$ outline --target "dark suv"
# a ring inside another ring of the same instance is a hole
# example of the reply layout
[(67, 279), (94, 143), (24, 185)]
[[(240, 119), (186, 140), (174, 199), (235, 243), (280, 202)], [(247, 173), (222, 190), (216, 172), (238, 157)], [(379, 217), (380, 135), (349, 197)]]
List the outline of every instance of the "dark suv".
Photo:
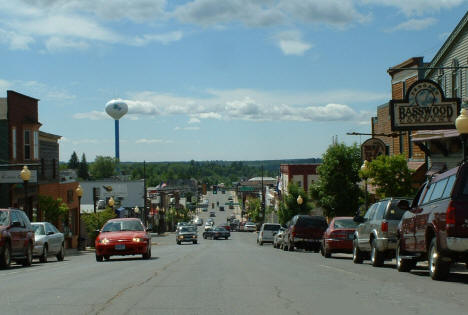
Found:
[(406, 212), (401, 221), (398, 232), (398, 243), (396, 257), (398, 271), (409, 271), (416, 265), (417, 261), (428, 260), (429, 274), (433, 280), (442, 280), (448, 276), (452, 262), (464, 262), (468, 264), (468, 162), (433, 177), (421, 187), (413, 201), (410, 210)]
[(30, 266), (32, 262), (32, 256), (34, 245), (34, 231), (26, 214), (21, 210), (8, 208), (10, 209), (0, 209), (0, 266), (6, 268), (10, 266), (12, 259), (18, 263), (21, 263), (25, 266)]
[(307, 250), (313, 250), (317, 253), (320, 249), (320, 246), (324, 231), (327, 229), (328, 225), (325, 217), (321, 216), (299, 215), (295, 215), (286, 225), (287, 227), (284, 233), (283, 240), (283, 250), (287, 250), (292, 251), (296, 248), (301, 248)]

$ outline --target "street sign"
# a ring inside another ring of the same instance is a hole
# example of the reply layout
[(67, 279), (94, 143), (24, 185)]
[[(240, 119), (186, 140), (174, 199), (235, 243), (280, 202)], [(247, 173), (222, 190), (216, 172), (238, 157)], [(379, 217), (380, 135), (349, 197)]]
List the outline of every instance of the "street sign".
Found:
[(251, 186), (240, 186), (239, 189), (239, 191), (244, 192), (251, 192), (259, 190), (259, 188)]

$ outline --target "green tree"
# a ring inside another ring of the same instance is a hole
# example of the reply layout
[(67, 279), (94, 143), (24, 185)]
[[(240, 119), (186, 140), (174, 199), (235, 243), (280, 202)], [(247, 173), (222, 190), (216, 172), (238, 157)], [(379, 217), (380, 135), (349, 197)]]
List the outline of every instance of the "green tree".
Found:
[(82, 155), (81, 162), (79, 163), (78, 172), (78, 177), (83, 179), (85, 180), (89, 179), (88, 166), (84, 152)]
[(261, 205), (260, 198), (258, 198), (250, 196), (251, 197), (248, 197), (246, 201), (248, 206), (247, 210), (247, 214), (248, 216), (250, 221), (255, 223), (260, 222), (262, 221), (261, 212)]
[(42, 212), (45, 221), (50, 222), (59, 227), (59, 218), (67, 216), (69, 209), (66, 203), (63, 202), (61, 198), (55, 199), (49, 196), (39, 195), (39, 202), (38, 204), (39, 208)]
[(73, 152), (68, 163), (68, 168), (71, 169), (78, 169), (79, 167), (79, 162), (78, 157), (75, 151), (73, 151)]
[(115, 168), (116, 162), (114, 158), (107, 156), (96, 156), (95, 160), (91, 165), (90, 167), (90, 171), (93, 177), (97, 179), (100, 179), (112, 177), (115, 173)]
[(408, 196), (410, 196), (416, 191), (412, 186), (411, 172), (408, 168), (406, 158), (402, 155), (386, 156), (382, 155), (367, 164), (367, 171), (360, 171), (361, 176), (367, 177), (370, 183), (376, 187), (377, 198)]
[(318, 168), (319, 180), (313, 184), (310, 190), (311, 196), (318, 205), (324, 209), (325, 215), (330, 217), (339, 216), (351, 215), (355, 214), (358, 209), (361, 190), (357, 184), (360, 180), (359, 175), (359, 170), (361, 165), (360, 150), (356, 144), (349, 146), (342, 144), (334, 144), (329, 147), (323, 157), (323, 163)]
[[(279, 212), (278, 211), (279, 223), (284, 224), (288, 221), (294, 216), (298, 214), (309, 214), (313, 207), (308, 197), (303, 188), (297, 187), (299, 186), (291, 182), (288, 186), (288, 195), (284, 196), (283, 201), (280, 205)], [(297, 200), (300, 194), (302, 200), (302, 204), (299, 204)]]
[(94, 213), (85, 213), (80, 216), (85, 224), (85, 225), (88, 236), (88, 238), (92, 240), (92, 244), (94, 244), (94, 241), (97, 236), (96, 230), (100, 230), (107, 221), (111, 219), (116, 217), (115, 213), (112, 208), (108, 207), (105, 210)]

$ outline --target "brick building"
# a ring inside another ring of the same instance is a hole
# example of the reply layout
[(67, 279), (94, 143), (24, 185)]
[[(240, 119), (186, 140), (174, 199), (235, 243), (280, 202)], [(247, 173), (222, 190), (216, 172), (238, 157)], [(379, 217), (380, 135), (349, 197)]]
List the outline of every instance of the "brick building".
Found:
[(294, 183), (304, 190), (307, 194), (310, 187), (314, 181), (318, 180), (319, 176), (317, 172), (317, 167), (321, 164), (280, 164), (280, 191), (282, 195), (287, 194), (287, 190), (289, 183)]

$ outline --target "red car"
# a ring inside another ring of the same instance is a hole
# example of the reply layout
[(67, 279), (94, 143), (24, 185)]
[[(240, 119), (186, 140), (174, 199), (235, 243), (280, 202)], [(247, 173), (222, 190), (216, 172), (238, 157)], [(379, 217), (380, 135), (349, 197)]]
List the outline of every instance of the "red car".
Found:
[(358, 224), (353, 219), (353, 217), (335, 217), (330, 223), (328, 228), (324, 233), (322, 242), (321, 247), (321, 254), (327, 258), (331, 257), (331, 253), (352, 253), (353, 249), (353, 238), (355, 230)]
[(136, 255), (141, 254), (144, 259), (149, 259), (151, 256), (151, 236), (145, 228), (140, 219), (136, 218), (119, 218), (117, 219), (112, 219), (106, 222), (95, 241), (96, 257), (96, 261), (100, 262), (104, 259), (108, 260), (112, 255)]

